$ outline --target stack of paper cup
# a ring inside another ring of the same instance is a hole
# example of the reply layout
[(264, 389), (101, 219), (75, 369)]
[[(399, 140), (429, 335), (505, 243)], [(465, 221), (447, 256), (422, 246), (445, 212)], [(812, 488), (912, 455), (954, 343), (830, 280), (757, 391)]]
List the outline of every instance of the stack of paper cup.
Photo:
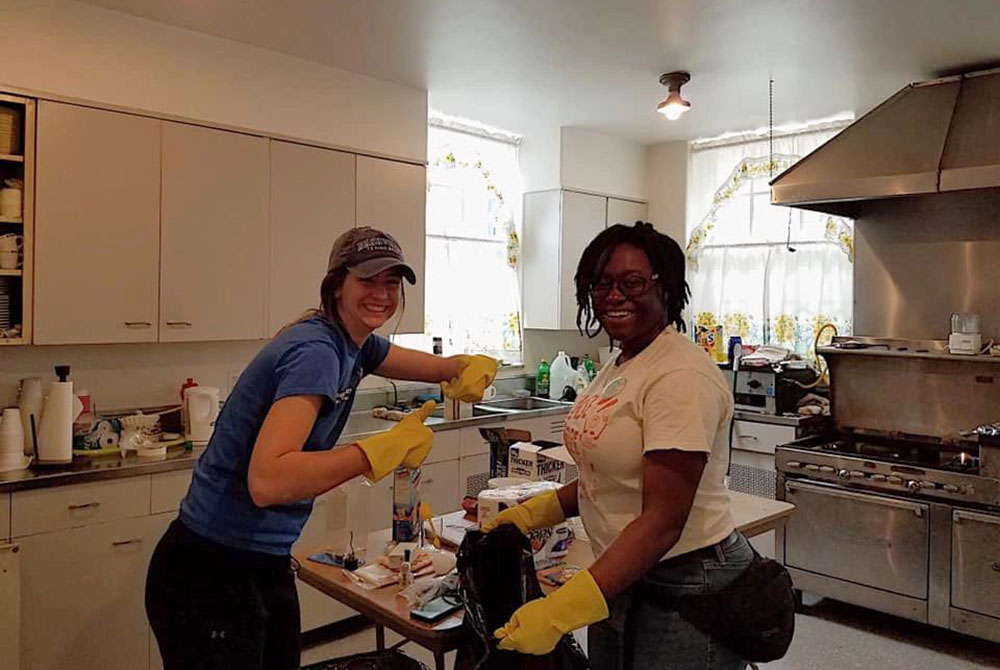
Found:
[(23, 452), (23, 432), (18, 407), (4, 409), (0, 421), (0, 471), (25, 468), (27, 464), (27, 459)]

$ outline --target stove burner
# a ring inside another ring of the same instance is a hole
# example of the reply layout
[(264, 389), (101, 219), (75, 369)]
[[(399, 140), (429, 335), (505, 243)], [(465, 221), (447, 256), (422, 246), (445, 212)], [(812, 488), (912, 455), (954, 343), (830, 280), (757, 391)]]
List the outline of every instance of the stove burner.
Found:
[(808, 446), (809, 449), (820, 452), (854, 456), (877, 461), (928, 468), (932, 468), (975, 473), (979, 467), (979, 459), (955, 446), (937, 443), (876, 437), (839, 435), (833, 439)]

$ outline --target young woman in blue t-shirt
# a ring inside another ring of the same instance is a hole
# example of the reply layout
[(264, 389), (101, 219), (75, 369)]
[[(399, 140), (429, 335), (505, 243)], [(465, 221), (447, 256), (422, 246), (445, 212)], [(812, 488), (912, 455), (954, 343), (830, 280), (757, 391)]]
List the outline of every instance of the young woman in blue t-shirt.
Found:
[(430, 451), (433, 432), (422, 423), (434, 406), (431, 401), (386, 432), (334, 449), (348, 418), (359, 381), (367, 374), (442, 384), (446, 397), (477, 401), (495, 376), (497, 362), (485, 356), (440, 357), (399, 347), (372, 333), (394, 316), (403, 294), (403, 279), (414, 285), (416, 273), (406, 264), (400, 247), (390, 235), (370, 228), (354, 228), (336, 240), (321, 287), (321, 305), (278, 333), (244, 370), (218, 418), (212, 438), (198, 461), (180, 512), (154, 551), (147, 577), (146, 608), (166, 669), (298, 669), (300, 624), (298, 603), (289, 553), (308, 517), (315, 497), (362, 474), (376, 482), (400, 466), (418, 468)]

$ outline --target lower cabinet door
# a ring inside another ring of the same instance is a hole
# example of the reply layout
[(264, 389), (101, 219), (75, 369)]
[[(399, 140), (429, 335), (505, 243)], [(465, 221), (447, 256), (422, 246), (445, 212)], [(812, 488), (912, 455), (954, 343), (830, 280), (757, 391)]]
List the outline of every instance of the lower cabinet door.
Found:
[[(346, 503), (346, 497), (339, 495), (337, 491), (331, 491), (316, 498), (312, 512), (298, 540), (291, 550), (295, 552), (309, 551), (329, 545), (335, 531), (343, 526), (346, 519), (339, 518), (347, 514), (343, 507)], [(354, 615), (355, 611), (340, 603), (331, 597), (296, 579), (296, 585), (299, 601), (301, 630), (305, 631), (314, 629)]]
[(144, 604), (144, 585), (150, 557), (156, 542), (173, 516), (169, 514), (121, 520), (21, 538), (22, 610), (21, 635), (22, 669), (38, 670), (72, 668), (79, 670), (104, 670), (108, 668), (144, 669), (150, 666), (150, 639)]
[(459, 481), (459, 459), (421, 466), (421, 501), (429, 504), (435, 516), (457, 511), (461, 506), (461, 499)]
[(488, 487), (489, 473), (489, 453), (461, 458), (459, 464), (459, 493), (461, 497), (469, 496), (476, 497), (480, 491)]

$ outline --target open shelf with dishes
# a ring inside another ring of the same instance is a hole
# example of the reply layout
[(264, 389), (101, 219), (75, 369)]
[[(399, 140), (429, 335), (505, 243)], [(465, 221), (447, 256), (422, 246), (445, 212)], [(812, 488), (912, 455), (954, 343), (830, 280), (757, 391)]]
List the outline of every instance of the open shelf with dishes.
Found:
[(31, 343), (32, 273), (33, 246), (35, 127), (36, 104), (34, 99), (0, 93), (0, 346), (24, 345)]

